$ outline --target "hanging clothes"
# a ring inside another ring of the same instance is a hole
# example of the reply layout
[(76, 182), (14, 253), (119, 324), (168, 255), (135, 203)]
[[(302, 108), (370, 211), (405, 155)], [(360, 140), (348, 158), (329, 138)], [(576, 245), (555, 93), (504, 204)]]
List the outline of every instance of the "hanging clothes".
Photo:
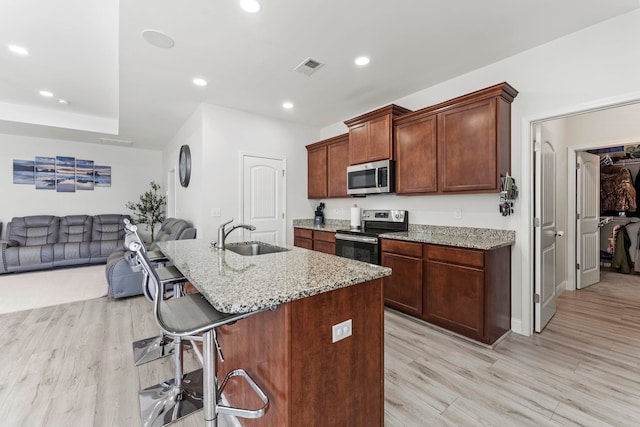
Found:
[(629, 251), (631, 245), (631, 241), (625, 226), (618, 227), (617, 233), (614, 253), (611, 267), (619, 271), (619, 272), (627, 274), (631, 272), (632, 263)]
[(617, 166), (607, 166), (602, 168), (600, 173), (601, 191), (601, 211), (635, 212), (637, 208), (636, 197), (636, 191), (632, 183), (631, 174), (628, 169)]

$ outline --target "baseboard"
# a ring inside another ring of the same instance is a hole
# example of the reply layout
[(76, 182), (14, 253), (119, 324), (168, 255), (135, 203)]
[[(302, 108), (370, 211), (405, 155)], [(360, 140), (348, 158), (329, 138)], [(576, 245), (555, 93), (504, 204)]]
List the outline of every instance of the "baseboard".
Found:
[(527, 335), (522, 333), (522, 323), (520, 319), (516, 319), (512, 318), (511, 321), (511, 331), (518, 334), (523, 335)]
[(557, 285), (556, 286), (556, 296), (560, 296), (567, 288), (567, 283), (569, 283), (565, 280), (563, 281)]

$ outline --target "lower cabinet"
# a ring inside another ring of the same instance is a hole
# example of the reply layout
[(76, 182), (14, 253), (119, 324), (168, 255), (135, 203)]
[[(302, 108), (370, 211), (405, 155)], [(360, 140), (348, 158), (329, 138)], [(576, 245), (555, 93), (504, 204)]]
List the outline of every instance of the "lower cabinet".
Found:
[(422, 244), (382, 239), (381, 265), (392, 268), (393, 274), (383, 279), (385, 303), (389, 306), (405, 313), (420, 317), (422, 313), (423, 299), (423, 275)]
[(335, 232), (332, 232), (320, 230), (316, 230), (294, 227), (294, 246), (317, 251), (330, 254), (335, 255)]
[[(384, 292), (385, 302), (388, 306), (483, 343), (492, 344), (511, 328), (511, 247), (506, 247), (490, 250), (471, 249), (438, 245), (413, 243), (382, 239), (382, 264), (394, 270), (392, 276), (384, 278)], [(422, 251), (418, 252), (415, 245), (421, 246)]]

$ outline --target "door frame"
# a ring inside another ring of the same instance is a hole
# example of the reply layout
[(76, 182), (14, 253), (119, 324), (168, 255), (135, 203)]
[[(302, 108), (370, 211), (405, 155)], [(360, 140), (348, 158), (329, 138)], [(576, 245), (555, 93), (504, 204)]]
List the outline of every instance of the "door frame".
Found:
[[(533, 144), (534, 136), (533, 128), (534, 124), (557, 119), (565, 118), (584, 113), (592, 112), (639, 103), (640, 99), (640, 92), (636, 91), (613, 97), (599, 99), (583, 103), (570, 105), (554, 110), (521, 117), (521, 134), (520, 139), (523, 143), (521, 166), (523, 182), (528, 184), (528, 188), (521, 188), (522, 200), (522, 213), (521, 234), (523, 238), (522, 248), (521, 301), (521, 321), (519, 325), (512, 320), (512, 330), (527, 336), (534, 334), (534, 281), (535, 265), (534, 230), (533, 226), (535, 214), (533, 210), (535, 195), (533, 191), (534, 173), (534, 153)], [(567, 235), (568, 265), (575, 265), (575, 213), (576, 193), (575, 195), (575, 176), (573, 190), (568, 187), (568, 211), (570, 215)], [(575, 288), (575, 269), (569, 268), (567, 279), (567, 289)], [(568, 164), (575, 164), (575, 149), (569, 149), (568, 156)], [(569, 173), (574, 171), (569, 167)], [(598, 146), (605, 146), (600, 142)], [(515, 305), (518, 301), (512, 301)]]
[[(275, 155), (244, 151), (239, 151), (239, 158), (240, 163), (239, 168), (239, 211), (239, 221), (241, 221), (244, 216), (244, 161), (245, 157), (255, 157), (273, 160), (279, 160), (283, 162), (284, 177), (283, 178), (284, 185), (282, 190), (282, 203), (284, 207), (284, 216), (281, 220), (282, 226), (282, 238), (283, 244), (287, 244), (287, 217), (288, 219), (287, 210), (287, 176), (288, 178), (286, 156)], [(244, 228), (243, 231), (242, 229), (244, 237)]]

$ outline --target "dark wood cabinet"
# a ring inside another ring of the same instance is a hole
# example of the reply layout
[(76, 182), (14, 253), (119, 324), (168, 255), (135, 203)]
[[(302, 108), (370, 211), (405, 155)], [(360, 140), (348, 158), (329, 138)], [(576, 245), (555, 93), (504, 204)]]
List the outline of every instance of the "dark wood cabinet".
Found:
[(429, 322), (487, 344), (492, 344), (511, 328), (510, 270), (511, 260), (510, 246), (488, 251), (432, 245), (425, 245), (424, 274), (425, 286), (423, 296), (423, 318)]
[(313, 230), (295, 227), (294, 230), (294, 246), (303, 248), (313, 250)]
[(294, 246), (330, 254), (335, 255), (335, 232), (308, 229), (306, 228), (294, 227)]
[(308, 160), (308, 198), (313, 199), (318, 199), (330, 197), (347, 197), (346, 171), (348, 164), (348, 134), (344, 134), (339, 136), (318, 142), (307, 146)]
[(313, 250), (334, 255), (335, 255), (335, 232), (324, 231), (318, 230), (313, 230)]
[(390, 239), (382, 239), (382, 265), (392, 268), (393, 274), (383, 279), (385, 304), (390, 307), (470, 338), (488, 344), (492, 344), (511, 329), (511, 246), (488, 250), (472, 249), (401, 241)]
[(332, 139), (332, 141), (327, 147), (328, 155), (327, 176), (328, 192), (327, 197), (348, 197), (347, 190), (347, 175), (346, 171), (349, 164), (349, 145), (348, 134), (344, 134), (337, 138)]
[(500, 191), (500, 177), (510, 171), (510, 112), (511, 104), (518, 92), (506, 82), (410, 113), (394, 120), (396, 152), (396, 192), (400, 194), (457, 193), (487, 193)]
[(381, 265), (392, 268), (393, 274), (383, 279), (385, 304), (408, 314), (420, 317), (422, 313), (423, 296), (422, 253), (422, 244), (382, 239)]
[(410, 121), (398, 119), (395, 130), (396, 188), (396, 194), (412, 194), (431, 193), (437, 191), (437, 150), (436, 146), (437, 128), (437, 114), (428, 113), (412, 117)]
[(349, 164), (351, 165), (394, 158), (394, 150), (393, 119), (412, 111), (393, 104), (343, 122), (349, 127)]

